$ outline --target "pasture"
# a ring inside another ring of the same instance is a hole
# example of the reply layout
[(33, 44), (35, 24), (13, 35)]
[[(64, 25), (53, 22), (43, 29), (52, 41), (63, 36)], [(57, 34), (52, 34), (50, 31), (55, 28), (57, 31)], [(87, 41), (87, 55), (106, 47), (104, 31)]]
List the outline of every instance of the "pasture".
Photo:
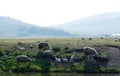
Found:
[[(41, 71), (63, 72), (74, 72), (72, 71), (80, 72), (84, 72), (85, 67), (85, 63), (84, 63), (80, 61), (76, 62), (77, 63), (72, 64), (72, 69), (71, 66), (69, 63), (65, 64), (58, 64), (58, 66), (57, 67), (55, 63), (54, 65), (54, 61), (52, 62), (46, 62), (41, 55), (40, 51), (42, 51), (38, 48), (38, 44), (41, 42), (46, 42), (50, 44), (53, 49), (54, 53), (53, 57), (68, 58), (73, 55), (76, 55), (78, 58), (78, 60), (84, 60), (84, 54), (83, 47), (91, 47), (97, 50), (100, 55), (100, 57), (104, 58), (108, 58), (107, 57), (111, 59), (106, 65), (100, 67), (100, 70), (102, 71), (91, 71), (94, 72), (111, 72), (111, 68), (115, 67), (115, 72), (120, 72), (120, 41), (115, 41), (115, 39), (113, 38), (91, 38), (93, 39), (86, 38), (82, 39), (84, 38), (34, 38), (23, 38), (19, 39), (0, 39), (0, 57), (1, 55), (0, 61), (0, 65), (1, 71), (14, 71), (14, 72), (18, 71), (22, 72), (26, 72), (26, 70), (26, 69), (30, 68), (27, 71), (31, 71), (34, 69), (35, 69), (34, 71), (38, 71), (43, 72)], [(27, 63), (24, 64), (24, 63), (21, 64), (19, 69), (16, 67), (17, 65), (15, 58), (15, 57), (19, 55), (26, 55), (33, 59), (31, 66), (27, 67), (26, 67)], [(16, 47), (18, 44), (22, 44), (23, 47), (24, 45), (25, 50), (21, 50)], [(7, 54), (7, 51), (10, 51), (10, 54)], [(68, 69), (65, 69), (66, 68)]]

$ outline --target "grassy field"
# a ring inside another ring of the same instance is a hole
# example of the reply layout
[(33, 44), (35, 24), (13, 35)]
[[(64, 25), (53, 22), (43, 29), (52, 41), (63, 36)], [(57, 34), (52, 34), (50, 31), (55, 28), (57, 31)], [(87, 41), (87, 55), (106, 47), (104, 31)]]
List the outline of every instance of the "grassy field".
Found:
[[(112, 54), (112, 50), (114, 52), (115, 49), (113, 48), (117, 48), (117, 52), (116, 53), (120, 51), (119, 49), (120, 45), (120, 41), (115, 42), (114, 39), (115, 38), (103, 38), (105, 39), (97, 38), (92, 38), (92, 40), (87, 39), (89, 38), (84, 38), (84, 40), (81, 39), (83, 38), (42, 38), (30, 39), (24, 38), (26, 39), (0, 39), (0, 71), (4, 71), (21, 72), (30, 72), (28, 71), (37, 72), (48, 72), (46, 71), (55, 72), (84, 72), (85, 68), (84, 63), (82, 62), (77, 62), (71, 65), (69, 63), (65, 64), (59, 64), (57, 65), (53, 62), (55, 61), (47, 61), (41, 57), (39, 58), (38, 54), (40, 50), (38, 47), (38, 44), (41, 42), (47, 42), (53, 47), (54, 55), (54, 56), (59, 57), (69, 57), (73, 55), (80, 57), (78, 58), (83, 60), (84, 54), (81, 50), (85, 46), (94, 48), (100, 53), (101, 57), (107, 57), (109, 52), (109, 54)], [(26, 55), (33, 59), (33, 60), (30, 66), (28, 66), (28, 63), (23, 63), (19, 64), (19, 68), (17, 67), (17, 63), (15, 59), (15, 57), (18, 55)], [(105, 66), (103, 66), (99, 69), (95, 69), (92, 71), (90, 72), (120, 72), (120, 67), (114, 69), (114, 71), (110, 68), (113, 66), (107, 65)], [(22, 51), (17, 48), (16, 47), (17, 43), (18, 45), (19, 43), (23, 43), (21, 44), (27, 49), (24, 51)], [(5, 50), (9, 50), (13, 53), (9, 55), (6, 54)], [(115, 58), (112, 59), (110, 63), (109, 61), (110, 65), (112, 61), (114, 61)], [(118, 54), (116, 58), (120, 56), (120, 54)], [(34, 48), (30, 48), (31, 44), (33, 47)], [(118, 63), (120, 62), (118, 58)], [(116, 66), (120, 64), (115, 65)], [(111, 50), (110, 52), (108, 51)], [(115, 62), (114, 64), (116, 64)]]

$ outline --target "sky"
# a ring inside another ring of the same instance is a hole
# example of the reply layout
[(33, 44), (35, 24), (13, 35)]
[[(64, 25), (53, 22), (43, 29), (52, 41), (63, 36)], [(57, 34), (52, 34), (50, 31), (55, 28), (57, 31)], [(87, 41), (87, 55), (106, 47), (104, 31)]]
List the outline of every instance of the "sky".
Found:
[(51, 26), (66, 23), (75, 20), (84, 18), (90, 16), (107, 12), (120, 12), (120, 0), (0, 0), (0, 16), (5, 16), (20, 20), (24, 22), (41, 26), (46, 26), (50, 27)]

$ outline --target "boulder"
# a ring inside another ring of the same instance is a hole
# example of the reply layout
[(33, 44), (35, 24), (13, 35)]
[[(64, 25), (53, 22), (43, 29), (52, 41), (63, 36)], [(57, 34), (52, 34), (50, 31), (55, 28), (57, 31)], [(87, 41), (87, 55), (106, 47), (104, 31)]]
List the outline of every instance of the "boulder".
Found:
[(67, 63), (68, 61), (68, 59), (66, 58), (61, 58), (64, 63)]
[(59, 58), (55, 57), (55, 62), (57, 63), (61, 63), (61, 58)]
[(49, 49), (50, 47), (50, 45), (46, 42), (42, 42), (38, 44), (39, 49), (46, 49), (44, 48)]
[(16, 57), (16, 61), (19, 62), (31, 62), (32, 60), (32, 59), (25, 55), (19, 55)]
[(22, 51), (25, 51), (27, 49), (21, 45), (17, 45), (17, 48)]
[(8, 55), (12, 54), (12, 51), (10, 50), (5, 50), (5, 53)]
[(54, 54), (52, 49), (47, 50), (43, 51), (43, 56), (47, 56), (50, 57), (54, 55), (52, 54)]
[(74, 55), (73, 54), (70, 58), (70, 63), (71, 63), (75, 62), (79, 60), (79, 57)]
[(99, 56), (99, 55), (97, 51), (98, 50), (93, 49), (95, 48), (88, 47), (84, 47), (83, 49), (86, 56), (87, 55)]

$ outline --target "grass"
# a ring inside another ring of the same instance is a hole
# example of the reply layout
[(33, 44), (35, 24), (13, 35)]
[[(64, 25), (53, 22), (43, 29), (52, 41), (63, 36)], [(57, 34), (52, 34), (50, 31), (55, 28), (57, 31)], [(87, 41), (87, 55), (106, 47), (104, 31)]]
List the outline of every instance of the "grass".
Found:
[[(112, 38), (107, 38), (103, 39), (97, 38), (93, 38), (92, 40), (88, 40), (88, 38), (85, 38), (85, 40), (83, 40), (80, 38), (42, 38), (30, 39), (24, 38), (26, 39), (0, 39), (0, 71), (4, 71), (23, 72), (32, 72), (30, 71), (37, 72), (70, 72), (84, 72), (85, 68), (83, 63), (79, 62), (72, 65), (68, 64), (59, 64), (57, 65), (53, 62), (55, 61), (47, 61), (43, 59), (39, 49), (38, 48), (38, 44), (41, 42), (48, 42), (53, 48), (54, 52), (54, 56), (61, 57), (69, 57), (73, 55), (73, 54), (79, 57), (79, 59), (83, 59), (84, 58), (84, 54), (83, 52), (79, 52), (79, 49), (80, 49), (86, 46), (92, 47), (99, 51), (101, 57), (107, 57), (108, 55), (107, 53), (102, 51), (101, 47), (107, 45), (112, 45), (119, 46), (120, 48), (120, 42), (114, 42), (114, 39)], [(29, 67), (28, 63), (21, 63), (18, 69), (17, 64), (17, 63), (15, 59), (16, 56), (22, 54), (27, 55), (33, 59), (33, 60), (30, 66)], [(95, 69), (91, 71), (94, 72), (111, 72), (111, 68), (102, 68), (98, 69), (94, 68)], [(22, 43), (26, 49), (26, 51), (22, 51), (15, 47), (19, 43)], [(8, 56), (5, 52), (5, 50), (9, 50), (13, 53), (9, 55)], [(115, 72), (119, 73), (120, 71), (119, 67), (115, 69)], [(30, 48), (30, 45), (33, 45), (33, 48)], [(74, 50), (78, 49), (77, 51)]]

